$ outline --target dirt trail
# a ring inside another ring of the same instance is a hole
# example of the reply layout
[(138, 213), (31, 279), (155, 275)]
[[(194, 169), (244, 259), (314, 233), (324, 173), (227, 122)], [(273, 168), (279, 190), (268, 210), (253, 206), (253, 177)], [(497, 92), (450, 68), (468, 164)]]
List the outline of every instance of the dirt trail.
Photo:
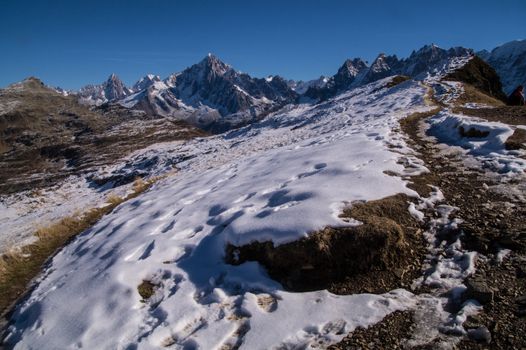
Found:
[[(473, 298), (483, 302), (483, 311), (474, 317), (470, 316), (464, 324), (469, 336), (459, 336), (458, 349), (522, 349), (526, 347), (524, 336), (526, 328), (526, 203), (524, 196), (526, 185), (524, 178), (501, 184), (502, 178), (497, 174), (487, 173), (475, 168), (468, 168), (464, 162), (464, 156), (457, 153), (445, 155), (440, 152), (436, 142), (425, 135), (425, 121), (445, 105), (438, 104), (437, 110), (427, 113), (415, 114), (401, 121), (401, 129), (407, 135), (410, 146), (417, 151), (430, 173), (408, 179), (414, 183), (409, 186), (424, 196), (428, 196), (432, 185), (438, 187), (444, 195), (444, 203), (458, 208), (450, 218), (461, 219), (460, 232), (450, 232), (449, 235), (459, 234), (464, 248), (479, 253), (476, 265), (476, 273), (466, 279), (465, 283), (468, 288), (462, 299)], [(416, 326), (413, 311), (404, 311), (388, 316), (381, 322), (366, 329), (356, 330), (330, 349), (364, 349), (405, 348), (432, 349), (438, 346), (437, 341), (413, 348), (407, 344)], [(526, 111), (507, 107), (500, 107), (492, 114), (490, 109), (469, 109), (469, 115), (506, 123), (519, 121)]]

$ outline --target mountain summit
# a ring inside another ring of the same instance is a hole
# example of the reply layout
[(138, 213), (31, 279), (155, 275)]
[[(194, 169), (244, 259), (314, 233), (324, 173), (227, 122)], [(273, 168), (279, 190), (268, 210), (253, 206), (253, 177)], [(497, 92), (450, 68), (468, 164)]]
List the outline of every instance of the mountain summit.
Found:
[(91, 105), (99, 105), (106, 102), (119, 100), (124, 98), (132, 93), (119, 78), (116, 74), (112, 73), (105, 82), (99, 85), (88, 85), (80, 89), (78, 95), (81, 102)]
[(210, 128), (221, 130), (256, 119), (265, 113), (278, 107), (296, 101), (297, 95), (283, 78), (277, 76), (270, 79), (259, 79), (237, 71), (214, 55), (208, 54), (202, 60), (179, 73), (173, 74), (163, 81), (159, 79), (147, 76), (134, 85), (134, 94), (120, 101), (123, 106), (130, 108), (137, 108), (145, 111), (150, 114), (186, 120), (205, 129)]

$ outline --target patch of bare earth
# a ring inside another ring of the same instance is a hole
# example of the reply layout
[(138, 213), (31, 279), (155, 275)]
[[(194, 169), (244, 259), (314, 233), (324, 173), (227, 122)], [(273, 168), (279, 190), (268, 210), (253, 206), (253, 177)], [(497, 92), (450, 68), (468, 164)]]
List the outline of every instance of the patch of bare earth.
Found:
[(404, 339), (408, 339), (414, 331), (413, 316), (412, 311), (395, 311), (384, 318), (381, 322), (366, 328), (357, 328), (349, 335), (337, 344), (328, 347), (329, 350), (336, 350), (381, 349), (404, 349)]
[[(504, 349), (522, 349), (526, 344), (523, 335), (526, 330), (525, 309), (526, 301), (526, 282), (524, 270), (526, 259), (526, 204), (522, 196), (518, 196), (512, 191), (503, 191), (503, 187), (524, 189), (524, 180), (515, 180), (502, 185), (498, 175), (489, 175), (477, 169), (467, 169), (459, 156), (454, 155), (442, 156), (430, 141), (422, 139), (418, 133), (420, 120), (426, 119), (427, 115), (416, 115), (401, 122), (403, 132), (410, 136), (412, 147), (418, 150), (431, 172), (419, 179), (439, 187), (443, 193), (447, 203), (458, 208), (454, 215), (464, 221), (459, 225), (463, 233), (461, 237), (463, 245), (466, 249), (476, 251), (485, 255), (488, 259), (479, 259), (476, 264), (477, 272), (466, 281), (468, 288), (465, 298), (475, 298), (484, 303), (484, 310), (477, 316), (469, 319), (465, 326), (469, 334), (459, 345), (460, 349), (481, 348)], [(494, 257), (504, 248), (512, 250), (510, 258), (500, 265)], [(485, 108), (480, 114), (489, 113)], [(503, 110), (510, 111), (506, 106)]]
[(306, 291), (326, 289), (337, 294), (350, 294), (366, 292), (373, 293), (383, 293), (399, 287), (407, 287), (411, 281), (420, 275), (420, 270), (425, 251), (424, 239), (421, 234), (422, 230), (420, 223), (409, 214), (408, 207), (412, 199), (405, 195), (400, 194), (379, 200), (354, 203), (341, 214), (341, 218), (354, 218), (364, 223), (354, 227), (326, 228), (303, 239), (275, 247), (272, 242), (255, 242), (241, 247), (228, 245), (226, 251), (226, 262), (237, 265), (247, 261), (257, 261), (265, 267), (270, 275), (290, 291)]
[[(476, 169), (469, 169), (464, 166), (463, 159), (456, 155), (442, 155), (430, 139), (423, 139), (420, 134), (422, 121), (438, 112), (439, 108), (430, 112), (414, 114), (401, 121), (401, 128), (409, 137), (409, 143), (421, 156), (430, 172), (406, 179), (411, 182), (408, 186), (426, 198), (432, 191), (431, 185), (439, 187), (444, 195), (446, 204), (459, 208), (451, 218), (458, 217), (464, 221), (461, 225), (463, 246), (467, 249), (478, 251), (488, 258), (477, 259), (475, 274), (465, 281), (468, 289), (463, 298), (475, 298), (483, 303), (483, 311), (475, 316), (469, 317), (464, 326), (468, 333), (455, 347), (459, 349), (526, 349), (526, 309), (526, 205), (523, 196), (517, 195), (517, 191), (503, 190), (503, 188), (516, 188), (524, 194), (524, 180), (516, 180), (502, 184), (499, 178)], [(388, 315), (380, 322), (367, 328), (358, 328), (337, 344), (329, 349), (408, 349), (407, 340), (411, 338), (414, 318), (409, 310)], [(497, 121), (513, 125), (524, 125), (526, 121), (526, 108), (503, 106), (501, 102), (482, 93), (466, 84), (464, 94), (456, 103), (474, 102), (497, 106), (493, 108), (472, 109), (456, 107), (454, 111), (492, 121)], [(521, 129), (508, 139), (507, 147), (515, 149), (524, 144), (524, 136)], [(498, 254), (504, 247), (512, 252), (501, 263), (497, 258)], [(423, 349), (435, 349), (437, 345), (432, 342), (416, 348)]]

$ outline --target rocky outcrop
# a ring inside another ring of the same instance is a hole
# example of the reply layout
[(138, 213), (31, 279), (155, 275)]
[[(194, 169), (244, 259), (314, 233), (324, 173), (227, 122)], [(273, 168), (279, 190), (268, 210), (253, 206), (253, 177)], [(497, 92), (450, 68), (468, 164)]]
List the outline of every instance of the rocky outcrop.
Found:
[(506, 101), (506, 96), (503, 92), (499, 76), (491, 66), (475, 55), (468, 63), (455, 71), (445, 76), (444, 80), (452, 80), (467, 83), (482, 91), (486, 94), (499, 100)]
[(492, 66), (500, 77), (503, 87), (503, 89), (506, 94), (510, 94), (518, 85), (526, 85), (526, 40), (518, 40), (506, 43), (494, 49), (490, 52), (484, 50), (476, 53), (477, 55)]
[(363, 203), (356, 203), (342, 214), (342, 217), (351, 217), (362, 221), (364, 225), (342, 228), (326, 228), (318, 232), (312, 233), (306, 238), (276, 247), (270, 242), (256, 242), (240, 247), (228, 245), (226, 251), (226, 261), (236, 265), (248, 261), (258, 261), (266, 268), (271, 277), (279, 281), (288, 289), (294, 291), (304, 291), (328, 289), (335, 293), (348, 294), (363, 292), (383, 293), (410, 282), (419, 272), (419, 265), (425, 251), (418, 223), (407, 211), (409, 198), (404, 195), (397, 195), (380, 200)]

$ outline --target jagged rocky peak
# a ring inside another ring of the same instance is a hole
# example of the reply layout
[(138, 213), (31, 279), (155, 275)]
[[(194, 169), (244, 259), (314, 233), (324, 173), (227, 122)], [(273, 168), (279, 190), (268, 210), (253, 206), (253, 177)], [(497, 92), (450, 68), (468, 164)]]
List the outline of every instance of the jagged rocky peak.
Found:
[(448, 60), (459, 57), (473, 56), (473, 50), (461, 47), (453, 47), (446, 50), (434, 44), (430, 45), (426, 45), (416, 51), (413, 51), (408, 58), (402, 61), (402, 66), (400, 74), (416, 77), (423, 73), (430, 71), (445, 63)]
[(396, 55), (387, 55), (384, 53), (380, 53), (375, 60), (371, 65), (370, 70), (375, 73), (385, 72), (393, 70), (399, 63), (400, 62), (397, 57)]
[(105, 83), (103, 85), (104, 90), (104, 94), (107, 100), (110, 101), (118, 100), (123, 98), (130, 94), (131, 92), (124, 84), (119, 78), (116, 74), (112, 73)]
[(80, 89), (78, 95), (80, 103), (99, 105), (106, 102), (116, 101), (124, 98), (132, 93), (119, 78), (115, 73), (112, 73), (105, 82), (99, 85), (88, 85)]
[(407, 60), (422, 59), (431, 62), (442, 60), (448, 58), (464, 56), (473, 55), (473, 50), (462, 47), (453, 47), (447, 50), (441, 48), (434, 44), (426, 45), (416, 51), (413, 51)]
[(348, 78), (351, 77), (355, 77), (361, 72), (365, 69), (367, 68), (367, 64), (360, 58), (355, 58), (353, 59), (347, 59), (342, 66), (341, 66), (336, 74), (338, 76), (343, 76)]
[(179, 73), (174, 73), (172, 74), (171, 74), (166, 78), (162, 81), (169, 87), (173, 87), (175, 86), (177, 82), (177, 77), (181, 74)]
[(146, 89), (155, 84), (156, 82), (160, 82), (161, 80), (160, 76), (151, 74), (148, 74), (135, 83), (132, 88), (133, 91), (136, 92)]
[(230, 66), (222, 61), (214, 55), (209, 52), (202, 61), (197, 64), (198, 67), (204, 69), (207, 73), (211, 73), (217, 75), (223, 75), (228, 72), (232, 70), (231, 66)]

